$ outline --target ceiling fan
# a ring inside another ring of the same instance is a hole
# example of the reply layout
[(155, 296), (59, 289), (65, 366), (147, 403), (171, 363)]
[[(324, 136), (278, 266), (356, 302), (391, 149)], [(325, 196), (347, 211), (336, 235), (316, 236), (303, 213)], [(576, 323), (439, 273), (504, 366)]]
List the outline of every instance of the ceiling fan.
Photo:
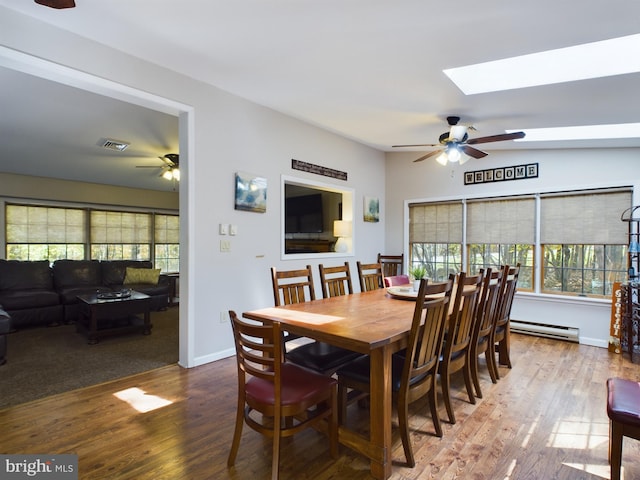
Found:
[(76, 6), (74, 0), (33, 0), (38, 4), (49, 7), (57, 9), (73, 8)]
[(170, 153), (158, 158), (160, 158), (164, 163), (164, 165), (152, 166), (147, 165), (143, 166), (138, 166), (135, 168), (157, 168), (161, 169), (160, 176), (168, 180), (180, 181), (179, 158), (179, 154)]
[(413, 161), (419, 162), (436, 155), (440, 154), (436, 160), (444, 166), (449, 162), (456, 162), (465, 163), (468, 159), (464, 155), (477, 159), (487, 156), (488, 154), (471, 146), (471, 145), (494, 142), (518, 139), (526, 137), (524, 132), (515, 132), (468, 139), (468, 130), (476, 130), (471, 126), (458, 125), (460, 117), (454, 116), (450, 116), (446, 118), (450, 128), (449, 132), (442, 133), (439, 138), (439, 144), (396, 145), (392, 148), (403, 147), (412, 147), (425, 146), (436, 147), (440, 146), (445, 148), (430, 152)]

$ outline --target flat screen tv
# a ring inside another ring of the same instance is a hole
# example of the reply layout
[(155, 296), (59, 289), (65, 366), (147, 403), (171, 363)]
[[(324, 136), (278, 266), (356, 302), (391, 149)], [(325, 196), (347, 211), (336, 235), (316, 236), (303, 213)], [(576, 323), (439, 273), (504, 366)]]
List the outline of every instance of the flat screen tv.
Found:
[(313, 194), (286, 198), (285, 207), (286, 218), (285, 216), (285, 233), (322, 233), (324, 230), (323, 219), (322, 194)]

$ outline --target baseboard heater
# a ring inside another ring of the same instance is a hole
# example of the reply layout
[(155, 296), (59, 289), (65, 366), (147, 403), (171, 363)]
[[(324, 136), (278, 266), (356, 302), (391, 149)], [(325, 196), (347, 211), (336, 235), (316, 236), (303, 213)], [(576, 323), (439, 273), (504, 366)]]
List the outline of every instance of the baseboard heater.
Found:
[(579, 343), (579, 329), (571, 327), (559, 326), (536, 323), (512, 319), (510, 323), (510, 328), (512, 332), (530, 335), (557, 339)]

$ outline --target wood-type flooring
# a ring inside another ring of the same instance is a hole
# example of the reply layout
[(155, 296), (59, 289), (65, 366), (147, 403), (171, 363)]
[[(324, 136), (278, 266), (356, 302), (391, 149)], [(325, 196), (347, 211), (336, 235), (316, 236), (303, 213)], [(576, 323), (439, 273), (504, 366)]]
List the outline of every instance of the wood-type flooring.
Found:
[[(512, 370), (500, 367), (501, 379), (493, 385), (481, 359), (481, 383), (484, 395), (474, 406), (468, 402), (461, 377), (454, 374), (453, 399), (457, 422), (454, 426), (443, 420), (444, 438), (435, 438), (427, 404), (418, 400), (412, 407), (411, 428), (417, 466), (406, 468), (398, 431), (394, 427), (393, 479), (533, 479), (608, 479), (608, 421), (605, 408), (607, 377), (616, 376), (640, 380), (640, 366), (630, 362), (627, 356), (611, 354), (605, 349), (547, 339), (514, 334), (512, 338)], [(190, 369), (168, 366), (130, 377), (0, 410), (0, 453), (31, 454), (75, 453), (79, 458), (79, 479), (193, 480), (202, 479), (269, 479), (271, 460), (271, 441), (245, 426), (236, 465), (229, 469), (226, 464), (234, 424), (237, 374), (234, 357)], [(343, 446), (337, 459), (330, 458), (325, 436), (312, 430), (283, 441), (280, 468), (281, 479), (370, 479), (367, 459)], [(626, 439), (623, 452), (623, 479), (640, 478), (640, 442)], [(367, 429), (368, 412), (356, 403), (348, 408), (348, 423), (355, 428)], [(443, 403), (439, 403), (441, 418), (446, 419)]]

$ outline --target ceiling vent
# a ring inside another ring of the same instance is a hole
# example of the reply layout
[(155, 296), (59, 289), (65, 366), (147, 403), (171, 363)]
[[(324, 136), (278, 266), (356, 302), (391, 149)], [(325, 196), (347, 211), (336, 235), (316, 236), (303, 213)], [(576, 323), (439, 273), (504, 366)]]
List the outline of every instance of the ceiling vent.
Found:
[(122, 152), (130, 145), (127, 143), (116, 140), (111, 139), (101, 138), (98, 145), (104, 148)]

